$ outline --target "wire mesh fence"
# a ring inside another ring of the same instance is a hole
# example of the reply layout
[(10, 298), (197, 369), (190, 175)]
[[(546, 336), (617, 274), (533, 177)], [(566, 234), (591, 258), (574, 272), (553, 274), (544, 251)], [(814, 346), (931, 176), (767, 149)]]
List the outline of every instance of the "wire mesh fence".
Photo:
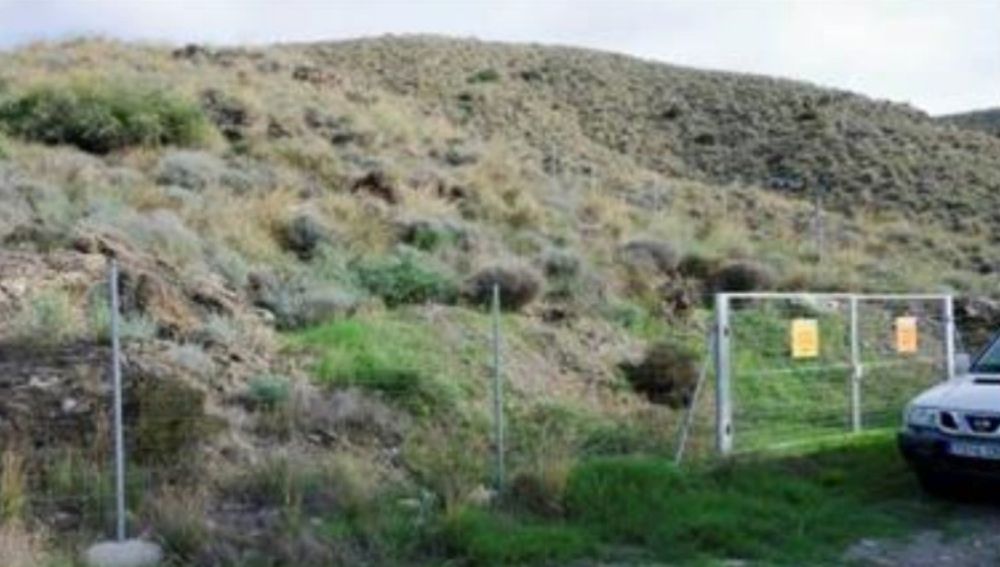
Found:
[[(716, 457), (720, 423), (727, 421), (734, 451), (758, 451), (895, 425), (907, 400), (948, 373), (950, 320), (945, 297), (875, 297), (811, 294), (730, 298), (721, 324), (686, 354), (690, 381), (677, 380), (672, 362), (651, 366), (652, 380), (663, 380), (676, 390), (651, 396), (620, 380), (581, 380), (587, 369), (567, 371), (574, 381), (533, 374), (532, 357), (559, 357), (557, 348), (539, 353), (539, 339), (518, 316), (502, 314), (495, 289), (492, 311), (470, 315), (470, 324), (429, 338), (392, 319), (377, 333), (349, 322), (304, 338), (339, 347), (315, 356), (315, 379), (346, 389), (365, 389), (402, 412), (379, 418), (373, 406), (365, 409), (368, 421), (388, 421), (404, 412), (438, 424), (421, 433), (393, 431), (401, 454), (393, 454), (440, 490), (463, 499), (477, 482), (498, 492), (546, 492), (544, 483), (565, 473), (567, 466), (584, 458), (629, 454), (653, 455), (678, 462)], [(155, 379), (130, 356), (124, 356), (121, 396), (115, 397), (113, 328), (110, 337), (33, 350), (0, 347), (0, 385), (25, 401), (23, 411), (0, 415), (0, 439), (4, 456), (0, 472), (21, 471), (26, 489), (18, 507), (64, 533), (98, 537), (134, 534), (157, 522), (156, 509), (172, 491), (197, 490), (204, 468), (199, 442), (210, 439), (227, 425), (205, 412), (206, 389), (186, 388), (181, 380)], [(331, 434), (319, 422), (347, 417), (315, 414), (278, 380), (252, 380), (238, 399), (253, 432), (280, 447), (297, 427), (310, 444), (323, 445)], [(253, 489), (282, 493), (274, 501), (285, 506), (295, 499), (297, 464), (288, 460), (273, 486)], [(457, 396), (473, 411), (442, 414), (440, 403)], [(121, 399), (122, 451), (116, 454), (115, 407)], [(431, 348), (449, 342), (448, 332), (463, 334), (466, 347)], [(3, 365), (17, 366), (21, 382), (4, 384)], [(0, 486), (0, 516), (12, 505)], [(728, 352), (728, 376), (718, 366), (719, 353)], [(325, 398), (327, 414), (348, 412)], [(575, 408), (564, 403), (571, 397), (581, 403)], [(125, 339), (125, 353), (136, 344)]]

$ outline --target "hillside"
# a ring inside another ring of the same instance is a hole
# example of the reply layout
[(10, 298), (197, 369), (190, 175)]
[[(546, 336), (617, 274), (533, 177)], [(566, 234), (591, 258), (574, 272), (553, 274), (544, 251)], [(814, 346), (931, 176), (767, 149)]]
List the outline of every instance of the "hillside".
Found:
[[(0, 54), (0, 314), (9, 324), (0, 327), (0, 517), (35, 565), (45, 546), (56, 559), (108, 526), (105, 362), (108, 355), (107, 259), (121, 264), (129, 439), (136, 495), (130, 525), (150, 528), (175, 563), (186, 565), (475, 564), (564, 562), (578, 556), (619, 558), (632, 535), (598, 530), (579, 515), (591, 459), (670, 454), (706, 348), (707, 300), (718, 289), (951, 291), (976, 298), (997, 292), (1000, 242), (991, 228), (1000, 207), (1000, 139), (944, 124), (913, 108), (791, 81), (694, 70), (585, 50), (423, 37), (390, 38), (259, 48), (168, 47), (89, 40), (36, 45)], [(493, 284), (499, 285), (511, 487), (501, 520), (480, 511), (492, 481), (490, 300)], [(686, 532), (671, 527), (642, 550), (642, 560), (778, 559), (748, 539), (714, 550), (711, 534), (680, 550), (670, 544)], [(833, 544), (796, 550), (795, 562), (826, 561), (860, 529), (834, 525)], [(691, 453), (708, 454), (711, 407), (699, 408)], [(756, 507), (750, 499), (716, 520), (735, 530)], [(803, 527), (790, 506), (768, 528), (774, 535)], [(998, 310), (986, 300), (962, 310), (992, 325)], [(868, 492), (860, 488), (842, 503), (863, 518)], [(815, 238), (817, 191), (823, 206), (823, 238)], [(782, 322), (763, 320), (759, 327), (783, 339)], [(804, 480), (803, 490), (825, 490), (822, 475)], [(662, 474), (641, 464), (621, 474)], [(899, 482), (892, 497), (914, 489)]]
[(965, 129), (982, 131), (995, 136), (1000, 136), (1000, 109), (984, 109), (986, 110), (975, 111), (944, 116), (940, 117), (942, 121), (954, 124)]

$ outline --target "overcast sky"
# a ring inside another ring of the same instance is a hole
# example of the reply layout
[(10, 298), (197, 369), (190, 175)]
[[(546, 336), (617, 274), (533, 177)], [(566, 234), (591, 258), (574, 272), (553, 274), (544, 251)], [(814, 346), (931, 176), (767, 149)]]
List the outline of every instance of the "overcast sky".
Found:
[(648, 0), (496, 0), (367, 0), (0, 0), (0, 47), (9, 47), (40, 39), (54, 39), (95, 34), (119, 38), (174, 42), (251, 43), (337, 39), (387, 34), (428, 33), (511, 41), (568, 44), (621, 52), (689, 66), (740, 71), (797, 78), (912, 104), (936, 114), (1000, 105), (1000, 0)]

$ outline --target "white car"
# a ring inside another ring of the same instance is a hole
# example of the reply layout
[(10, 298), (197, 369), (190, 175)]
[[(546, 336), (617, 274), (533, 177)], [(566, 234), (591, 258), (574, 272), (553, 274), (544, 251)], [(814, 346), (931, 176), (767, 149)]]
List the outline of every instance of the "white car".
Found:
[(918, 476), (923, 487), (933, 493), (946, 492), (970, 479), (1000, 480), (1000, 337), (997, 337), (971, 364), (968, 355), (958, 355), (955, 362), (956, 378), (932, 387), (912, 400), (905, 410), (904, 427), (897, 437), (900, 450)]

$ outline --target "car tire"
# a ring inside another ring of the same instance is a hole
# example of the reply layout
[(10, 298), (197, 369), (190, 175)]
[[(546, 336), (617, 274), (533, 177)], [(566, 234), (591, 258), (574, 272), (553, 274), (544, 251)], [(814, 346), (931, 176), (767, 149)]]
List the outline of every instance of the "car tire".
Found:
[(933, 496), (940, 497), (948, 497), (953, 494), (955, 485), (947, 475), (938, 472), (928, 471), (917, 471), (917, 477), (922, 489), (927, 493)]

